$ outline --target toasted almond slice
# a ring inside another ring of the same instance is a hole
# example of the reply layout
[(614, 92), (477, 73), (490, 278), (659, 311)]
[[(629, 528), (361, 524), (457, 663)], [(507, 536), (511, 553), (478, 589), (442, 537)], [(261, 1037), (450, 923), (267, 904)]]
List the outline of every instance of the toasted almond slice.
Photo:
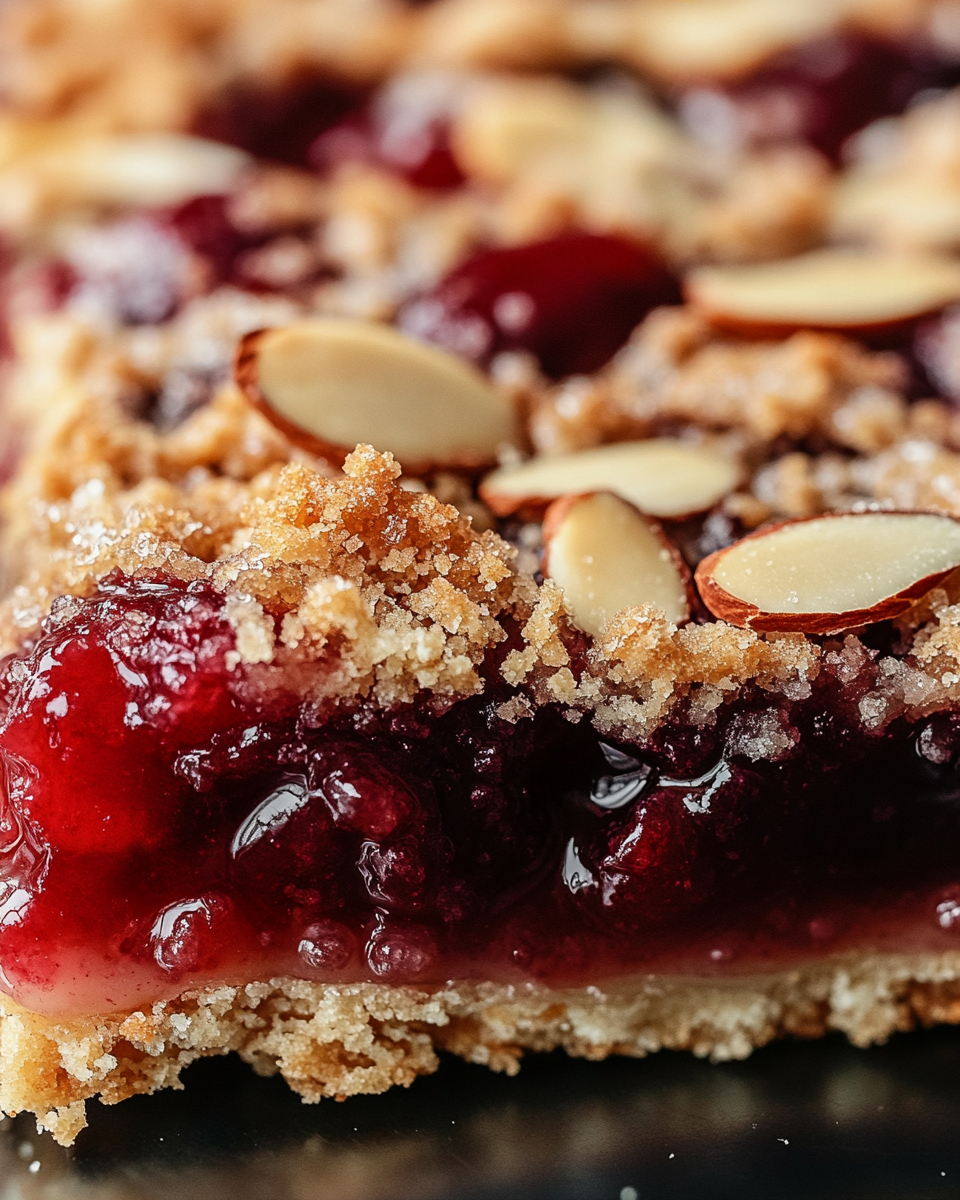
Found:
[(499, 447), (518, 441), (518, 422), (508, 399), (468, 363), (440, 349), (412, 340), (382, 324), (338, 318), (304, 320), (283, 328), (253, 332), (240, 341), (235, 368), (236, 380), (249, 399), (296, 444), (338, 463), (361, 441), (392, 452), (406, 471), (414, 472), (443, 467), (479, 468), (495, 461)]
[(480, 486), (481, 497), (496, 515), (503, 516), (522, 511), (531, 515), (539, 513), (554, 499), (569, 494), (608, 490), (622, 496), (643, 512), (656, 517), (678, 519), (708, 510), (735, 487), (740, 474), (735, 464), (718, 453), (664, 438), (614, 444), (576, 453), (535, 458), (517, 467), (500, 469), (487, 477)]
[(890, 511), (834, 514), (783, 523), (755, 533), (701, 561), (694, 576), (702, 599), (714, 615), (733, 624), (756, 629), (828, 634), (896, 617), (939, 584), (960, 565), (960, 521), (945, 514)]
[(666, 0), (647, 0), (628, 8), (633, 29), (626, 41), (626, 52), (644, 68), (666, 81), (694, 81), (736, 78), (753, 69), (781, 49), (802, 44), (833, 31), (837, 17), (834, 4), (772, 3), (768, 0)]
[(937, 310), (960, 298), (960, 261), (939, 255), (825, 249), (790, 259), (760, 264), (706, 267), (693, 270), (684, 281), (687, 298), (716, 324), (747, 332), (808, 327), (827, 329), (869, 329), (894, 325)]
[(58, 166), (72, 189), (72, 194), (97, 203), (127, 205), (165, 205), (179, 203), (196, 195), (226, 192), (234, 187), (243, 171), (253, 162), (250, 156), (236, 148), (205, 139), (178, 133), (156, 132), (93, 137), (60, 150)]
[(690, 617), (689, 596), (690, 574), (678, 551), (668, 542), (658, 522), (642, 515), (635, 507), (610, 492), (568, 496), (552, 503), (543, 522), (544, 571), (562, 587), (570, 616), (579, 628), (595, 637), (618, 611), (631, 605), (650, 604), (664, 611), (669, 620), (679, 625)]

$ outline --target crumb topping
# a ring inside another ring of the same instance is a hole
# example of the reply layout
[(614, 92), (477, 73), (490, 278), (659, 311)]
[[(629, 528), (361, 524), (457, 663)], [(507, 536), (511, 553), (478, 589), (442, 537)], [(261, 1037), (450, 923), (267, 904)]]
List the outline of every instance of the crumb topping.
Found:
[[(10, 652), (31, 638), (57, 595), (86, 595), (108, 571), (167, 571), (184, 579), (208, 578), (230, 598), (228, 613), (237, 635), (237, 661), (255, 667), (264, 687), (292, 688), (320, 706), (371, 697), (388, 706), (427, 690), (440, 702), (482, 690), (485, 657), (516, 628), (521, 642), (503, 658), (502, 679), (521, 694), (509, 714), (520, 720), (534, 703), (557, 703), (591, 716), (599, 728), (645, 738), (681, 702), (695, 723), (711, 723), (717, 708), (750, 684), (798, 698), (819, 670), (821, 648), (801, 635), (760, 635), (718, 623), (674, 628), (655, 610), (627, 610), (585, 651), (554, 583), (537, 584), (539, 527), (520, 528), (515, 546), (498, 537), (464, 477), (448, 472), (431, 481), (402, 480), (391, 458), (360, 447), (341, 473), (296, 449), (228, 384), (213, 387), (214, 398), (168, 429), (144, 410), (158, 390), (202, 360), (209, 380), (224, 377), (234, 331), (285, 317), (290, 304), (222, 290), (192, 302), (172, 324), (96, 334), (86, 322), (66, 315), (35, 318), (18, 326), (22, 359), (10, 387), (13, 412), (31, 413), (30, 443), (6, 496), (8, 555), (16, 581), (3, 607), (3, 643)], [(749, 489), (729, 497), (723, 508), (749, 526), (775, 515), (798, 516), (865, 503), (960, 510), (960, 455), (953, 448), (957, 421), (941, 401), (906, 404), (900, 360), (837, 336), (805, 333), (757, 344), (717, 335), (689, 308), (652, 313), (606, 374), (549, 388), (534, 380), (532, 430), (541, 451), (578, 448), (612, 437), (644, 436), (678, 423), (711, 438), (749, 467)], [(878, 681), (870, 718), (879, 728), (894, 710), (932, 711), (956, 700), (944, 662), (953, 626), (946, 607), (937, 619), (937, 664), (931, 651)], [(783, 435), (833, 444), (821, 453), (777, 452)], [(30, 400), (41, 390), (48, 400), (41, 412)]]
[(856, 139), (852, 164), (838, 177), (832, 205), (831, 226), (836, 237), (861, 241), (868, 240), (895, 248), (954, 249), (960, 244), (960, 217), (955, 203), (960, 172), (960, 93), (953, 91), (915, 106), (904, 117), (887, 119), (867, 128)]

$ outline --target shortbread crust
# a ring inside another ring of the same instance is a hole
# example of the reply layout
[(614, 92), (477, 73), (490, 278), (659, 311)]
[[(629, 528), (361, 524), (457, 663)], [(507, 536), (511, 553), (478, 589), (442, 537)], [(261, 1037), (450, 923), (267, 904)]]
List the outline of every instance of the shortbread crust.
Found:
[(615, 1054), (643, 1057), (660, 1049), (686, 1050), (716, 1062), (740, 1059), (779, 1036), (814, 1038), (838, 1030), (861, 1048), (885, 1041), (892, 1033), (937, 1023), (960, 1023), (960, 952), (936, 955), (888, 955), (868, 953), (819, 960), (778, 972), (705, 978), (659, 975), (601, 982), (597, 987), (560, 989), (534, 985), (452, 982), (438, 988), (390, 987), (381, 984), (327, 985), (287, 978), (189, 991), (142, 1011), (94, 1019), (59, 1020), (27, 1012), (8, 999), (0, 1000), (0, 1107), (9, 1114), (28, 1109), (60, 1144), (70, 1145), (86, 1124), (85, 1101), (96, 1096), (108, 1104), (165, 1087), (182, 1087), (180, 1072), (200, 1057), (236, 1052), (260, 1074), (278, 1073), (307, 1102), (381, 1092), (438, 1069), (438, 1050), (514, 1075), (524, 1054), (562, 1048), (571, 1055), (596, 1060)]

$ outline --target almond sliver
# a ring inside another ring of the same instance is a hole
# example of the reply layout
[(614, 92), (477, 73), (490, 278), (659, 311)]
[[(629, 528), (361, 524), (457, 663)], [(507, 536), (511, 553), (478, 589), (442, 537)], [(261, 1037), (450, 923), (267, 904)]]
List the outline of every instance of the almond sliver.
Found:
[(932, 312), (960, 299), (960, 261), (946, 256), (825, 249), (791, 259), (758, 264), (706, 267), (691, 271), (684, 284), (688, 300), (717, 322), (750, 327), (868, 328), (893, 324)]
[(543, 531), (545, 551), (544, 572), (562, 587), (568, 611), (576, 626), (595, 637), (619, 610), (638, 605), (651, 605), (664, 611), (670, 621), (679, 624), (689, 619), (688, 585), (690, 576), (677, 551), (667, 541), (658, 523), (642, 515), (636, 508), (611, 493), (566, 497), (555, 502), (546, 514)]
[(836, 514), (785, 523), (756, 533), (708, 557), (697, 567), (696, 582), (706, 606), (718, 617), (737, 625), (761, 629), (828, 634), (901, 615), (960, 565), (960, 522), (949, 515), (917, 512), (870, 512)]
[(671, 439), (659, 438), (615, 444), (571, 454), (537, 457), (517, 467), (501, 469), (486, 477), (480, 488), (481, 496), (495, 514), (502, 516), (521, 511), (542, 511), (552, 500), (565, 495), (604, 491), (614, 491), (643, 512), (656, 517), (677, 519), (708, 510), (736, 486), (740, 474), (737, 466), (719, 453)]
[(495, 461), (499, 448), (519, 441), (518, 424), (510, 401), (470, 364), (445, 351), (407, 338), (384, 324), (347, 319), (318, 318), (248, 335), (241, 343), (236, 364), (236, 380), (250, 400), (293, 441), (336, 462), (362, 442), (393, 453), (407, 472), (450, 467), (478, 468)]

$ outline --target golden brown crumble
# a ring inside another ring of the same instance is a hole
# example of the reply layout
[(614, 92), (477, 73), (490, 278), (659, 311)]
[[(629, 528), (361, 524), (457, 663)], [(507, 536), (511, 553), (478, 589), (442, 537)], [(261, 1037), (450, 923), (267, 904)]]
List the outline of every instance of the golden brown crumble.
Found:
[(395, 0), (163, 0), (151, 4), (122, 0), (107, 6), (64, 0), (16, 0), (4, 8), (2, 43), (4, 93), (13, 107), (36, 118), (68, 118), (77, 128), (90, 130), (184, 128), (204, 102), (235, 85), (275, 85), (309, 69), (368, 81), (405, 62), (515, 69), (563, 67), (578, 64), (620, 62), (668, 80), (738, 75), (777, 50), (820, 36), (849, 23), (894, 35), (915, 31), (951, 46), (956, 39), (952, 0), (842, 0), (804, 5), (770, 4), (763, 0), (464, 0), (442, 0), (418, 10)]
[(869, 241), (896, 248), (931, 248), (956, 249), (960, 244), (960, 91), (953, 91), (918, 105), (901, 118), (890, 118), (869, 127), (856, 138), (856, 154), (852, 163), (838, 178), (832, 206), (832, 235), (845, 240)]
[(658, 609), (642, 606), (621, 611), (589, 650), (579, 680), (573, 673), (562, 591), (548, 579), (541, 588), (536, 608), (522, 630), (525, 649), (510, 651), (501, 670), (511, 685), (525, 685), (540, 703), (558, 702), (589, 713), (600, 731), (638, 739), (648, 737), (674, 705), (685, 699), (694, 723), (713, 724), (718, 708), (749, 681), (797, 700), (809, 693), (809, 684), (819, 667), (819, 648), (801, 635), (760, 635), (719, 622), (675, 628)]
[[(901, 392), (907, 379), (901, 358), (891, 353), (871, 353), (856, 342), (839, 336), (802, 331), (783, 340), (754, 342), (718, 334), (694, 309), (659, 309), (646, 318), (609, 370), (590, 381), (568, 380), (539, 400), (532, 429), (541, 453), (575, 449), (632, 434), (641, 436), (672, 422), (737, 432), (749, 446), (766, 446), (785, 436), (798, 441), (817, 435), (845, 449), (866, 455), (887, 447), (906, 436), (916, 418)], [(929, 423), (930, 409), (919, 412)]]
[[(346, 163), (321, 184), (306, 172), (258, 168), (237, 150), (175, 134), (135, 133), (96, 126), (76, 129), (69, 120), (42, 120), (0, 113), (0, 226), (9, 236), (59, 245), (74, 234), (67, 216), (104, 214), (130, 203), (154, 207), (191, 194), (183, 180), (197, 179), (195, 190), (235, 191), (231, 209), (246, 229), (268, 217), (281, 223), (308, 222), (315, 232), (299, 249), (344, 270), (344, 279), (326, 287), (322, 307), (355, 315), (388, 316), (403, 295), (431, 283), (479, 244), (516, 243), (554, 235), (572, 226), (628, 233), (655, 243), (674, 261), (747, 260), (784, 256), (813, 246), (823, 234), (831, 181), (820, 156), (799, 146), (731, 156), (704, 148), (638, 90), (617, 86), (582, 86), (556, 79), (467, 74), (453, 77), (458, 96), (452, 137), (471, 182), (450, 196), (417, 189), (395, 175), (367, 166)], [(148, 155), (153, 165), (132, 182), (127, 162)], [(404, 80), (413, 95), (437, 81), (430, 73)]]
[[(307, 687), (315, 705), (370, 696), (389, 705), (427, 688), (439, 697), (468, 694), (481, 688), (478, 667), (512, 621), (521, 629), (524, 647), (507, 654), (502, 676), (531, 699), (591, 714), (599, 727), (645, 736), (682, 700), (698, 722), (712, 723), (716, 709), (749, 682), (798, 697), (818, 670), (818, 648), (800, 636), (762, 636), (719, 623), (674, 629), (654, 610), (629, 610), (579, 659), (559, 588), (533, 582), (538, 542), (518, 533), (524, 572), (516, 569), (517, 550), (488, 530), (490, 519), (463, 476), (444, 473), (429, 481), (401, 481), (390, 457), (359, 449), (340, 474), (296, 450), (228, 384), (189, 418), (168, 431), (137, 415), (145, 386), (156, 384), (198, 332), (229, 344), (231, 331), (265, 316), (259, 307), (231, 309), (230, 294), (213, 294), (162, 331), (122, 331), (105, 339), (68, 317), (42, 318), (21, 326), (22, 361), (10, 394), (24, 410), (41, 388), (48, 401), (27, 433), (30, 444), (6, 496), (11, 591), (3, 609), (3, 644), (12, 650), (32, 634), (57, 594), (88, 594), (96, 580), (117, 566), (130, 573), (164, 569), (186, 579), (206, 577), (229, 596), (240, 658), (257, 666), (263, 686)], [(619, 421), (616, 436), (649, 434), (665, 421), (733, 426), (717, 443), (751, 466), (750, 490), (728, 498), (726, 511), (754, 525), (771, 515), (799, 515), (870, 502), (960, 511), (960, 455), (950, 448), (957, 420), (937, 401), (908, 407), (898, 391), (899, 361), (838, 337), (805, 333), (778, 342), (752, 343), (718, 338), (688, 309), (653, 313), (604, 378), (582, 382)], [(552, 405), (571, 424), (571, 383), (544, 393), (532, 423), (536, 438)], [(784, 432), (796, 438), (818, 435), (837, 446), (815, 455), (774, 450)], [(594, 435), (603, 425), (588, 408), (581, 427)], [(954, 693), (936, 684), (933, 690), (948, 704)], [(302, 663), (324, 663), (323, 672), (303, 672)], [(521, 719), (525, 701), (510, 716)]]
[(388, 0), (170, 0), (143, 5), (139, 0), (120, 0), (107, 6), (63, 0), (20, 0), (5, 9), (3, 24), (3, 71), (5, 96), (13, 107), (37, 117), (69, 118), (81, 128), (102, 130), (176, 128), (187, 126), (200, 105), (236, 84), (280, 84), (305, 68), (366, 80), (378, 77), (407, 53), (414, 16), (405, 5)]
[(818, 155), (796, 148), (734, 158), (712, 154), (637, 90), (614, 86), (586, 88), (555, 78), (476, 77), (454, 124), (453, 139), (460, 160), (471, 177), (489, 184), (500, 195), (491, 220), (500, 241), (521, 242), (575, 225), (587, 228), (628, 231), (656, 242), (675, 260), (764, 258), (790, 254), (816, 243), (826, 214), (827, 174)]
[(905, 433), (908, 407), (901, 392), (907, 380), (902, 360), (895, 354), (871, 353), (856, 342), (840, 336), (802, 331), (779, 341), (749, 341), (715, 334), (708, 322), (691, 309), (665, 309), (651, 315), (618, 358), (608, 380), (612, 402), (637, 422), (682, 421), (720, 429), (738, 429), (753, 441), (769, 443), (783, 436), (799, 441), (818, 434), (835, 444), (864, 455), (886, 447)]
[[(86, 464), (102, 474), (41, 504), (33, 497), (30, 556), (3, 613), (6, 641), (13, 645), (29, 632), (54, 596), (87, 594), (97, 578), (116, 567), (130, 574), (161, 569), (187, 580), (206, 577), (232, 598), (227, 613), (237, 631), (237, 655), (247, 663), (259, 663), (261, 685), (293, 688), (314, 706), (369, 695), (385, 706), (409, 699), (421, 688), (440, 698), (472, 694), (482, 687), (475, 669), (487, 650), (506, 636), (497, 619), (508, 606), (528, 604), (533, 582), (514, 576), (508, 565), (514, 551), (493, 533), (473, 533), (466, 518), (428, 493), (401, 488), (393, 459), (362, 446), (347, 459), (342, 477), (331, 481), (301, 463), (267, 466), (245, 480), (211, 476), (181, 488), (161, 475), (124, 489), (103, 460)], [(229, 391), (198, 418), (228, 423), (242, 403)], [(62, 480), (43, 480), (54, 490)]]

